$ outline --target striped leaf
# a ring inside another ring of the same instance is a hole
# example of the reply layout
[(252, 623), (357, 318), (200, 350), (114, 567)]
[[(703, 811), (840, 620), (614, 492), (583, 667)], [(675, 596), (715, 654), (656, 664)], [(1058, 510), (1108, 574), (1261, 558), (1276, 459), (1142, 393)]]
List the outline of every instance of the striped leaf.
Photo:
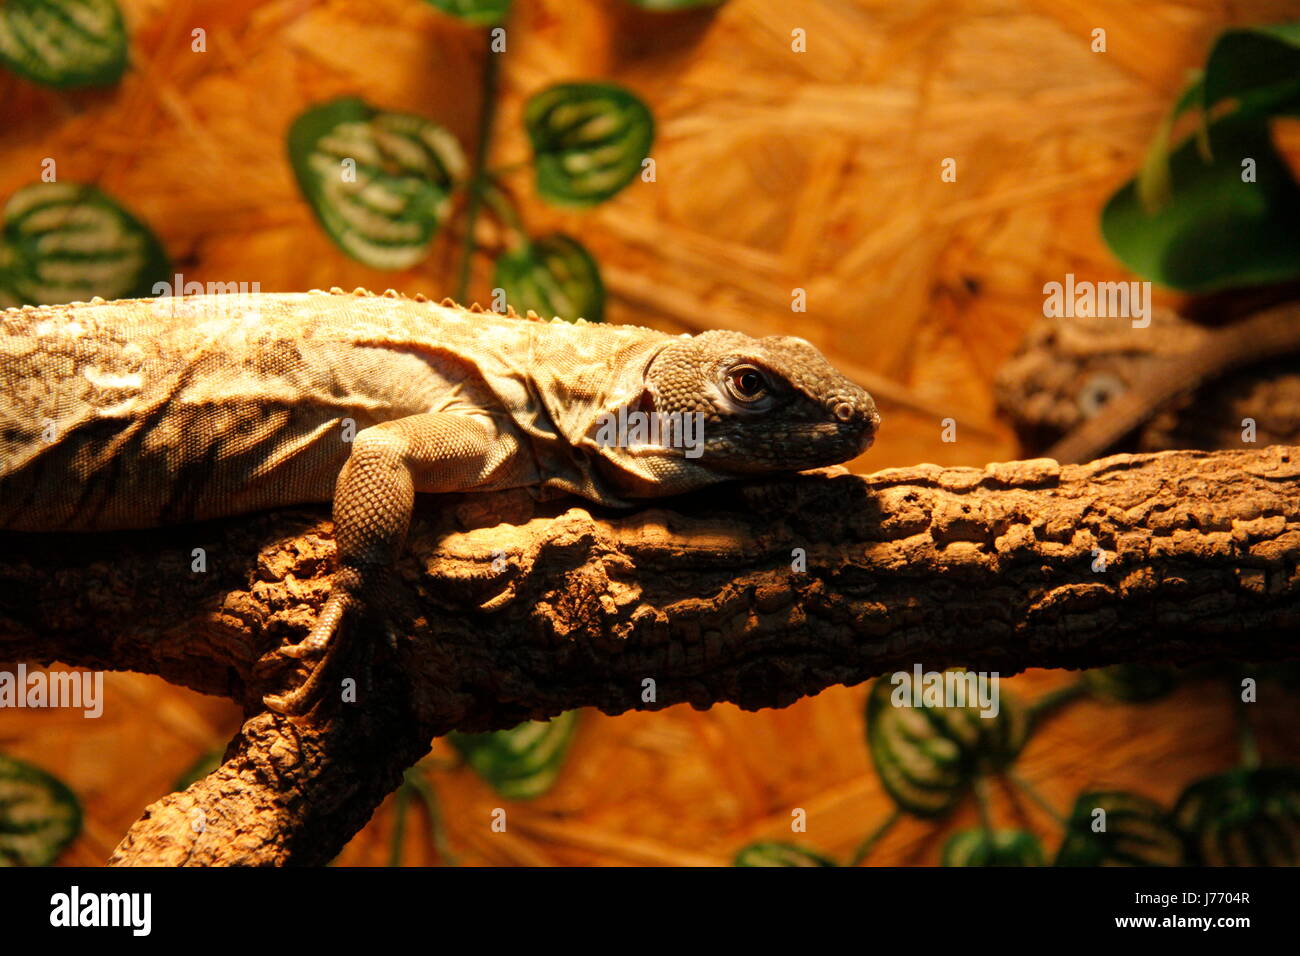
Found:
[(538, 193), (547, 201), (560, 206), (581, 207), (593, 206), (613, 196), (637, 176), (654, 140), (654, 122), (649, 108), (631, 92), (609, 84), (571, 83), (552, 86), (533, 96), (526, 105), (524, 119), (534, 152)]
[(122, 16), (115, 0), (7, 0), (0, 4), (0, 62), (36, 83), (57, 88), (111, 85), (119, 80), (127, 65), (127, 38)]
[(82, 814), (79, 802), (70, 789), (59, 780), (33, 765), (0, 754), (0, 866), (44, 866), (52, 863), (81, 830)]
[[(891, 700), (897, 688), (886, 675), (874, 683), (866, 704), (868, 742), (874, 765), (887, 791), (902, 809), (924, 818), (944, 815), (965, 795), (977, 775), (1004, 769), (1015, 760), (1027, 736), (1028, 722), (1025, 710), (1005, 692), (1000, 694), (998, 715), (981, 718), (978, 705), (918, 707), (895, 706)], [(912, 675), (904, 672), (905, 681), (897, 690), (910, 700)]]
[(1300, 768), (1263, 768), (1258, 769), (1238, 769), (1197, 781), (1184, 791), (1174, 810), (1174, 821), (1187, 838), (1193, 863), (1211, 866), (1300, 866)]
[(415, 115), (378, 111), (357, 98), (341, 98), (310, 109), (295, 120), (287, 137), (290, 159), (300, 187), (328, 235), (346, 254), (371, 267), (392, 270), (407, 268), (422, 259), (449, 209), (451, 189), (465, 176), (466, 161), (456, 137), (437, 124)]
[(744, 847), (733, 857), (733, 866), (742, 867), (833, 867), (837, 865), (834, 861), (821, 854), (793, 844), (774, 842), (757, 842)]
[(948, 840), (942, 852), (942, 865), (956, 867), (1037, 866), (1044, 865), (1044, 854), (1039, 840), (1032, 833), (1016, 830), (987, 831), (980, 829), (958, 831)]
[[(1122, 791), (1099, 791), (1080, 793), (1066, 826), (1066, 834), (1055, 861), (1056, 866), (1182, 866), (1185, 861), (1184, 843), (1167, 812), (1156, 802), (1138, 794)], [(1095, 830), (1098, 809), (1104, 810), (1105, 829), (1099, 832)]]
[(549, 721), (530, 721), (508, 730), (476, 734), (452, 733), (448, 739), (463, 755), (472, 769), (503, 796), (512, 799), (529, 799), (539, 796), (551, 787), (562, 769), (577, 723), (578, 711), (568, 711)]
[(503, 289), (507, 303), (522, 313), (530, 309), (547, 319), (556, 316), (572, 321), (582, 317), (593, 322), (603, 321), (605, 292), (597, 264), (587, 250), (578, 241), (559, 233), (532, 240), (520, 248), (504, 253), (495, 264), (493, 286)]
[(3, 231), (0, 235), (0, 307), (24, 304), (54, 304), (88, 299), (98, 295), (107, 298), (127, 298), (151, 295), (154, 283), (168, 279), (170, 271), (166, 254), (150, 229), (95, 187), (71, 183), (42, 183), (26, 186), (12, 195), (3, 211)]
[(432, 5), (443, 12), (476, 26), (488, 26), (501, 23), (509, 11), (511, 0), (426, 0)]

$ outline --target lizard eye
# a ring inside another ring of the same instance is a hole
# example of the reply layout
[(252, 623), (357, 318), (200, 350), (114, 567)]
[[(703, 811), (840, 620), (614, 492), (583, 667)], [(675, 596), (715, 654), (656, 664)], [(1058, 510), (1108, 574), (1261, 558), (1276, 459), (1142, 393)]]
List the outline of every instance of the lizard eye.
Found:
[(766, 378), (755, 366), (745, 364), (733, 367), (727, 374), (726, 381), (727, 390), (733, 398), (743, 402), (753, 402), (763, 397), (769, 388)]
[(1125, 391), (1125, 384), (1114, 375), (1107, 373), (1097, 373), (1089, 378), (1083, 385), (1077, 394), (1076, 401), (1079, 409), (1085, 418), (1092, 418), (1109, 402), (1113, 400)]

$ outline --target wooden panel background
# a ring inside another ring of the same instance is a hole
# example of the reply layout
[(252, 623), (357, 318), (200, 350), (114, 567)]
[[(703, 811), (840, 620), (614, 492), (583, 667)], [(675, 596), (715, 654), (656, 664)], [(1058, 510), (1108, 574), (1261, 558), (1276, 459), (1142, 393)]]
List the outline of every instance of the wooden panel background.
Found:
[[(712, 327), (806, 336), (839, 362), (930, 411), (909, 411), (881, 397), (885, 423), (877, 447), (851, 466), (860, 471), (925, 461), (975, 465), (1019, 454), (992, 404), (990, 379), (1042, 307), (1042, 284), (1067, 272), (1098, 281), (1126, 277), (1099, 240), (1099, 205), (1134, 170), (1162, 113), (1222, 26), (1300, 17), (1299, 2), (1191, 0), (733, 0), (714, 12), (654, 16), (616, 0), (515, 0), (492, 166), (527, 158), (519, 117), (527, 95), (557, 80), (607, 78), (636, 90), (657, 116), (656, 178), (587, 213), (558, 212), (536, 201), (526, 169), (509, 176), (532, 233), (563, 227), (595, 251), (612, 295), (608, 319), (684, 331)], [(0, 72), (0, 200), (38, 177), (42, 158), (55, 157), (61, 179), (97, 183), (151, 224), (188, 280), (260, 282), (264, 291), (359, 285), (441, 295), (451, 292), (454, 236), (440, 238), (429, 260), (403, 273), (376, 273), (341, 255), (314, 222), (286, 163), (285, 130), (309, 104), (344, 94), (434, 118), (472, 145), (479, 102), (481, 36), (417, 0), (125, 0), (134, 67), (113, 91), (56, 95)], [(574, 864), (721, 863), (749, 839), (790, 837), (791, 808), (808, 810), (808, 832), (793, 838), (843, 857), (890, 807), (866, 756), (859, 688), (834, 688), (785, 710), (746, 714), (731, 706), (609, 717), (585, 714), (568, 768), (550, 795), (510, 807), (508, 834), (489, 833), (488, 812), (503, 802), (464, 768), (434, 773), (453, 846), (467, 863)], [(62, 862), (100, 864), (129, 824), (195, 757), (232, 733), (238, 716), (227, 706), (137, 675), (108, 675), (108, 710), (98, 722), (59, 712), (0, 713), (0, 750), (39, 762), (68, 781), (87, 801), (87, 829)], [(1169, 802), (1190, 779), (1232, 765), (1237, 751), (1226, 691), (1201, 681), (1152, 706), (1077, 704), (1049, 722), (1018, 765), (1061, 812), (1083, 786), (1134, 787)], [(905, 819), (876, 850), (871, 863), (933, 863), (948, 832), (976, 820), (969, 802), (942, 826)], [(1300, 757), (1294, 697), (1261, 703), (1265, 757), (1288, 762)], [(341, 864), (383, 863), (392, 818), (386, 807), (342, 855)], [(1054, 848), (1060, 836), (1042, 811), (996, 792), (995, 822), (1031, 826)], [(1027, 672), (1007, 685), (1027, 699), (1073, 678), (1064, 672)], [(434, 861), (418, 824), (408, 830), (407, 862)], [(960, 421), (957, 443), (939, 441), (940, 416)], [(940, 182), (941, 158), (957, 159), (958, 182)], [(476, 262), (475, 294), (487, 297), (487, 260)], [(808, 312), (791, 312), (792, 289), (808, 290)], [(207, 53), (190, 51), (193, 28), (207, 30)], [(1090, 52), (1090, 32), (1107, 30), (1107, 52)], [(791, 51), (792, 29), (806, 30), (807, 53)]]

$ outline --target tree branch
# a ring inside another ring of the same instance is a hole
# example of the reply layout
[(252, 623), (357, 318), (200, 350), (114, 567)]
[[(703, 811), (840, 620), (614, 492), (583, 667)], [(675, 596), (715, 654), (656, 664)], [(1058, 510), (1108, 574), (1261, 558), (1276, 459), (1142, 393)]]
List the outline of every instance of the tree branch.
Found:
[[(114, 863), (321, 863), (333, 857), (435, 737), (453, 729), (484, 731), (586, 705), (608, 712), (732, 701), (747, 709), (786, 705), (835, 683), (853, 684), (894, 669), (959, 665), (1010, 674), (1028, 667), (1091, 667), (1129, 661), (1258, 660), (1296, 655), (1300, 605), (1300, 449), (1276, 447), (1233, 452), (1121, 455), (1074, 467), (1039, 459), (971, 469), (919, 466), (854, 477), (840, 469), (716, 488), (625, 514), (565, 502), (545, 511), (522, 492), (421, 501), (387, 615), (399, 639), (391, 649), (377, 624), (358, 625), (351, 655), (335, 676), (360, 681), (358, 703), (330, 699), (305, 720), (264, 713), (260, 695), (301, 677), (301, 665), (280, 655), (277, 648), (306, 634), (328, 588), (330, 524), (314, 513), (282, 512), (179, 529), (89, 536), (4, 535), (0, 541), (0, 658), (137, 670), (241, 702), (249, 716), (217, 773), (151, 806), (115, 852)], [(191, 571), (194, 548), (204, 549), (207, 571)]]

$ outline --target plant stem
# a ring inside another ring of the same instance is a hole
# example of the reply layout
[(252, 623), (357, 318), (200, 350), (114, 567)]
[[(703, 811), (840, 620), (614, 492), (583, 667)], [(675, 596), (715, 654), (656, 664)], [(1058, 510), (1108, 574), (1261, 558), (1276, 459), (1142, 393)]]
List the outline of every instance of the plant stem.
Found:
[(527, 237), (517, 210), (507, 192), (500, 187), (493, 176), (490, 173), (483, 184), (482, 195), (483, 200), (492, 211), (513, 234), (520, 245), (526, 243)]
[(415, 793), (423, 801), (429, 822), (431, 839), (440, 858), (446, 864), (452, 866), (458, 865), (458, 860), (451, 849), (444, 829), (437, 795), (431, 783), (418, 770), (408, 778)]
[(406, 818), (411, 790), (408, 783), (404, 781), (395, 793), (394, 808), (394, 825), (390, 845), (390, 851), (388, 863), (389, 867), (400, 867), (405, 833)]
[(488, 171), (488, 175), (495, 178), (504, 176), (523, 168), (532, 166), (532, 159), (524, 159), (498, 166)]
[(448, 756), (431, 755), (427, 756), (418, 763), (417, 767), (425, 771), (457, 770), (464, 762), (458, 751), (452, 750)]
[(901, 812), (896, 806), (887, 818), (861, 842), (848, 864), (850, 866), (858, 866), (872, 850), (877, 842), (888, 832), (901, 816)]
[(1036, 722), (1049, 714), (1055, 709), (1083, 694), (1086, 687), (1081, 679), (1073, 683), (1044, 694), (1029, 705), (1030, 714), (1032, 721)]
[(1249, 717), (1246, 704), (1241, 697), (1241, 689), (1239, 685), (1233, 688), (1235, 713), (1238, 725), (1238, 735), (1240, 751), (1240, 762), (1242, 767), (1252, 770), (1259, 768), (1261, 761), (1261, 756), (1257, 737)]
[(486, 59), (483, 66), (482, 85), (482, 99), (479, 123), (479, 133), (468, 183), (468, 201), (463, 247), (455, 298), (457, 302), (464, 302), (468, 293), (472, 260), (476, 247), (474, 232), (482, 197), (483, 179), (496, 110), (500, 67), (500, 59), (505, 54), (492, 51), (491, 33), (485, 33), (487, 40)]
[(1052, 807), (1050, 803), (1043, 797), (1036, 787), (1032, 785), (1025, 779), (1013, 771), (1007, 771), (1004, 776), (1008, 780), (1042, 809), (1059, 825), (1063, 827), (1067, 825), (1066, 819)]
[(992, 830), (987, 779), (982, 775), (975, 778), (973, 787), (981, 829), (987, 834), (991, 834)]

